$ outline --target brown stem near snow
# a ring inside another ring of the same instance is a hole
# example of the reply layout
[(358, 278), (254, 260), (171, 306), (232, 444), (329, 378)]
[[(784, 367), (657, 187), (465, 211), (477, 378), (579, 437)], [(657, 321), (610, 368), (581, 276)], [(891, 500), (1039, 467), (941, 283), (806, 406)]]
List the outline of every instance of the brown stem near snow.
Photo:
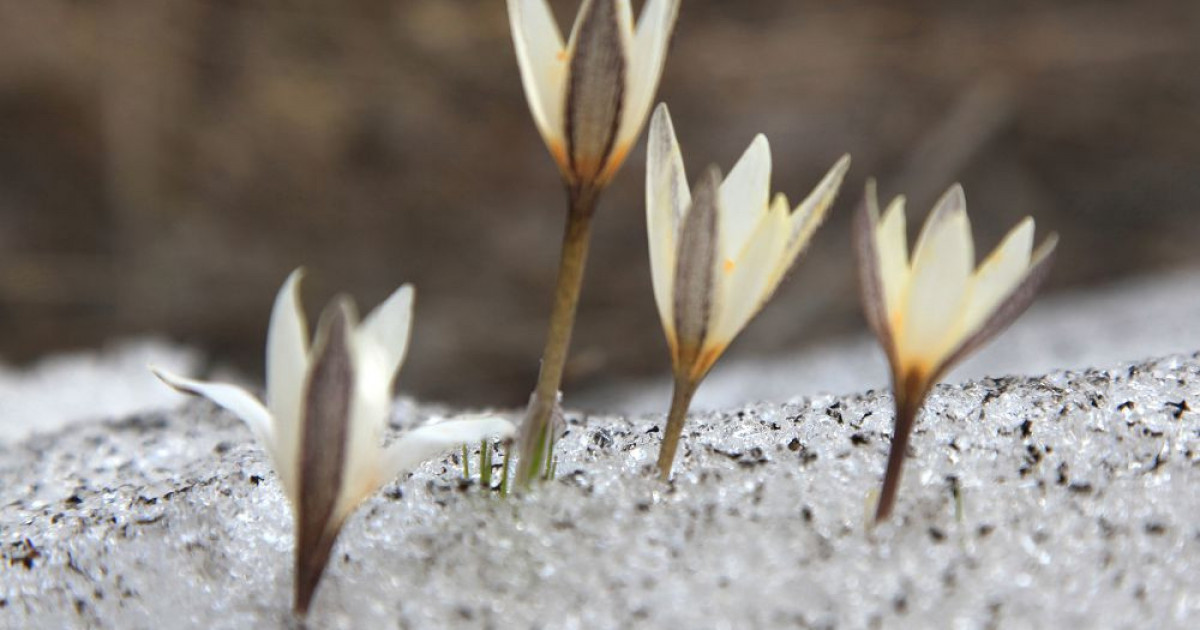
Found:
[(551, 417), (557, 400), (570, 343), (588, 252), (592, 220), (599, 190), (589, 187), (572, 187), (569, 192), (569, 212), (565, 232), (553, 308), (537, 386), (521, 434), (521, 446), (516, 478), (518, 488), (526, 488), (543, 472), (547, 457)]
[(914, 371), (898, 379), (894, 379), (895, 423), (887, 467), (875, 515), (875, 523), (879, 523), (888, 519), (891, 515), (902, 476), (904, 463), (912, 430), (919, 411), (929, 389), (928, 380)]
[(662, 481), (669, 481), (678, 445), (686, 419), (689, 407), (697, 387), (695, 382), (685, 377), (676, 376), (672, 401), (657, 464)]

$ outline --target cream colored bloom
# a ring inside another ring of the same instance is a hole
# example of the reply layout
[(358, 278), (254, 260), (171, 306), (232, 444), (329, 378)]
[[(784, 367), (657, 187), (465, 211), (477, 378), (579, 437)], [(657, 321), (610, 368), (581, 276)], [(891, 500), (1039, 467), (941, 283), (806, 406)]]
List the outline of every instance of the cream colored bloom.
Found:
[(156, 371), (160, 379), (181, 392), (202, 396), (241, 417), (270, 456), (297, 525), (296, 578), (296, 610), (305, 612), (342, 524), (357, 505), (397, 475), (450, 448), (490, 437), (508, 437), (515, 431), (510, 422), (496, 418), (453, 421), (431, 424), (406, 432), (385, 449), (383, 441), (391, 406), (393, 380), (405, 357), (410, 336), (413, 289), (407, 285), (398, 290), (360, 323), (352, 300), (340, 296), (324, 310), (311, 347), (298, 293), (301, 271), (290, 274), (275, 300), (268, 333), (266, 407), (243, 388), (227, 384), (200, 382)]
[(753, 316), (765, 305), (826, 215), (848, 168), (850, 156), (842, 156), (803, 202), (793, 209), (784, 194), (770, 195), (771, 155), (767, 139), (759, 134), (723, 182), (715, 167), (700, 180), (694, 198), (688, 186), (681, 153), (666, 105), (660, 105), (653, 116), (648, 143), (647, 190), (647, 225), (655, 298), (673, 356), (677, 374), (698, 382)]
[(908, 254), (904, 198), (898, 197), (889, 204), (881, 219), (873, 188), (869, 188), (865, 213), (859, 220), (858, 248), (865, 306), (869, 322), (885, 347), (895, 373), (907, 379), (936, 380), (945, 370), (999, 332), (1025, 310), (1048, 271), (1057, 240), (1053, 233), (1033, 252), (1034, 220), (1027, 217), (1014, 227), (982, 264), (975, 268), (975, 253), (963, 191), (957, 184), (943, 196), (925, 222), (910, 259)]
[(948, 369), (1004, 329), (1026, 309), (1050, 269), (1058, 237), (1050, 235), (1037, 250), (1033, 250), (1034, 222), (1027, 216), (1003, 240), (977, 269), (964, 192), (956, 184), (943, 196), (925, 222), (911, 257), (908, 253), (904, 200), (897, 197), (880, 217), (873, 182), (868, 185), (865, 205), (856, 219), (855, 240), (863, 304), (868, 321), (886, 351), (891, 368), (895, 408), (894, 433), (885, 476), (876, 511), (876, 522), (888, 519), (894, 505), (911, 430), (929, 389)]
[(583, 0), (569, 40), (565, 44), (547, 0), (508, 0), (509, 17), (524, 87), (537, 126), (560, 169), (570, 183), (603, 186), (617, 171), (636, 141), (653, 100), (664, 65), (668, 43), (679, 8), (679, 0), (647, 0), (635, 30), (630, 0)]

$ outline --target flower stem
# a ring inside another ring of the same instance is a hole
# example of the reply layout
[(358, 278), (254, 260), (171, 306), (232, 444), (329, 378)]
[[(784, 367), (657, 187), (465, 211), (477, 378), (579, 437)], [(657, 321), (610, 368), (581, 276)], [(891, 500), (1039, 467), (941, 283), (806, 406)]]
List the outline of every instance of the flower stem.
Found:
[(552, 470), (557, 461), (557, 456), (553, 455), (557, 440), (555, 433), (552, 429), (547, 442), (545, 461), (545, 469), (543, 475), (543, 480), (548, 481), (553, 480), (553, 475)]
[(490, 441), (486, 439), (481, 441), (480, 452), (480, 483), (486, 489), (490, 489), (492, 476), (492, 450)]
[(468, 446), (464, 443), (462, 446), (462, 471), (464, 479), (468, 480), (470, 479), (469, 456)]
[(891, 515), (902, 476), (904, 463), (913, 426), (928, 389), (923, 379), (915, 375), (910, 375), (902, 379), (894, 379), (895, 410), (894, 432), (885, 475), (875, 516), (875, 523), (880, 523), (888, 519)]
[(505, 443), (505, 454), (502, 461), (502, 471), (499, 489), (500, 497), (506, 497), (508, 493), (509, 483), (510, 460), (514, 445), (510, 440)]
[(564, 236), (553, 308), (537, 386), (521, 434), (521, 449), (517, 467), (516, 480), (519, 487), (526, 488), (545, 471), (546, 462), (552, 457), (549, 441), (552, 429), (550, 421), (557, 401), (573, 328), (589, 246), (592, 219), (599, 189), (572, 187), (569, 192), (569, 212)]
[(673, 395), (667, 423), (657, 464), (660, 476), (664, 482), (669, 480), (679, 442), (686, 419), (689, 407), (697, 387), (697, 383), (687, 377), (676, 375)]

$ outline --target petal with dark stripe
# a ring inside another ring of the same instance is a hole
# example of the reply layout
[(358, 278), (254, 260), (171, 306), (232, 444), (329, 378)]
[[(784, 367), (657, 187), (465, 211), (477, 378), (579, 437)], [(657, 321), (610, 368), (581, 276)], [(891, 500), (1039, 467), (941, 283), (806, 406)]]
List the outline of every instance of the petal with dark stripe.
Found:
[(718, 202), (721, 173), (715, 166), (706, 172), (696, 187), (690, 209), (684, 217), (680, 232), (678, 257), (675, 272), (673, 312), (678, 345), (676, 352), (677, 369), (691, 369), (701, 351), (712, 321), (716, 303), (718, 277), (715, 270), (719, 246)]
[(593, 183), (603, 170), (614, 148), (622, 116), (627, 68), (626, 50), (628, 46), (621, 28), (616, 0), (589, 0), (581, 10), (581, 18), (576, 30), (568, 78), (565, 113), (569, 164), (577, 183)]
[(896, 362), (895, 349), (884, 296), (884, 288), (880, 270), (876, 236), (876, 229), (879, 219), (879, 214), (875, 180), (869, 180), (863, 200), (853, 222), (853, 238), (856, 257), (860, 294), (865, 317), (870, 327), (880, 341), (894, 367)]
[(1024, 278), (1001, 302), (976, 330), (960, 343), (949, 355), (939, 368), (939, 374), (943, 373), (1008, 327), (1023, 313), (1027, 310), (1041, 285), (1047, 278), (1053, 264), (1058, 237), (1052, 233), (1036, 251), (1029, 269)]
[(345, 470), (351, 406), (355, 384), (354, 363), (350, 339), (356, 318), (352, 304), (347, 298), (339, 298), (326, 309), (321, 318), (312, 350), (312, 361), (304, 394), (299, 474), (299, 490), (296, 508), (297, 528), (295, 592), (295, 609), (302, 614), (306, 611), (325, 567), (341, 524), (335, 510), (341, 491)]

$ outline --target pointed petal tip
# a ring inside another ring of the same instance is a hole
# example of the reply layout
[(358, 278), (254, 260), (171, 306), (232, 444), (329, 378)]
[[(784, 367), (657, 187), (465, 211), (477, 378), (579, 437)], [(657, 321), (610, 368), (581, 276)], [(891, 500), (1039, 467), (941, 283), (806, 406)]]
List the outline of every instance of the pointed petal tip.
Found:
[(749, 147), (753, 150), (759, 151), (766, 150), (769, 156), (770, 148), (769, 140), (764, 133), (759, 133), (754, 136)]
[[(836, 195), (840, 189), (851, 164), (851, 159), (849, 154), (843, 154), (834, 164), (829, 170), (818, 186), (818, 189), (825, 189), (825, 194), (831, 196)], [(873, 191), (872, 187), (867, 189), (869, 192)], [(872, 186), (871, 181), (867, 185)]]
[(295, 268), (290, 272), (281, 286), (276, 297), (276, 304), (283, 304), (285, 300), (290, 299), (294, 308), (297, 313), (302, 315), (302, 308), (299, 293), (300, 286), (302, 282), (307, 275), (307, 270), (302, 266)]
[[(879, 204), (878, 183), (876, 179), (872, 177), (867, 180), (864, 194), (867, 207), (876, 221), (880, 220), (882, 214), (886, 214), (894, 210), (903, 213), (907, 200), (906, 196), (902, 194), (894, 196), (881, 211)], [(846, 158), (850, 158), (847, 154)]]
[(1051, 232), (1044, 238), (1042, 242), (1035, 250), (1032, 264), (1036, 264), (1047, 257), (1055, 253), (1059, 240), (1059, 236), (1057, 232)]
[(723, 175), (720, 167), (714, 164), (706, 168), (698, 183), (700, 185), (711, 185), (717, 188), (719, 188), (723, 179)]
[[(183, 395), (210, 398), (203, 390), (214, 385), (174, 374), (168, 371), (152, 366), (148, 366), (151, 371), (162, 383)], [(219, 383), (215, 387), (222, 387)]]
[(669, 108), (665, 102), (660, 102), (653, 112), (650, 123), (650, 139), (665, 136), (670, 138), (669, 144), (673, 146), (678, 145), (672, 119)]
[(188, 388), (184, 385), (185, 380), (151, 364), (146, 367), (164, 384), (181, 393), (189, 395), (195, 395), (195, 391)]
[(416, 293), (415, 285), (411, 283), (405, 283), (396, 289), (385, 301), (385, 303), (393, 299), (402, 299), (410, 303), (409, 310), (412, 311), (412, 305), (415, 301)]
[(953, 213), (962, 212), (966, 212), (966, 204), (965, 193), (961, 183), (956, 182), (945, 193), (942, 200), (938, 205), (944, 202), (948, 205), (947, 211)]
[(357, 308), (353, 298), (346, 294), (337, 294), (326, 307), (322, 314), (321, 319), (323, 323), (327, 317), (331, 319), (331, 324), (345, 325), (352, 329), (358, 320), (357, 313)]

